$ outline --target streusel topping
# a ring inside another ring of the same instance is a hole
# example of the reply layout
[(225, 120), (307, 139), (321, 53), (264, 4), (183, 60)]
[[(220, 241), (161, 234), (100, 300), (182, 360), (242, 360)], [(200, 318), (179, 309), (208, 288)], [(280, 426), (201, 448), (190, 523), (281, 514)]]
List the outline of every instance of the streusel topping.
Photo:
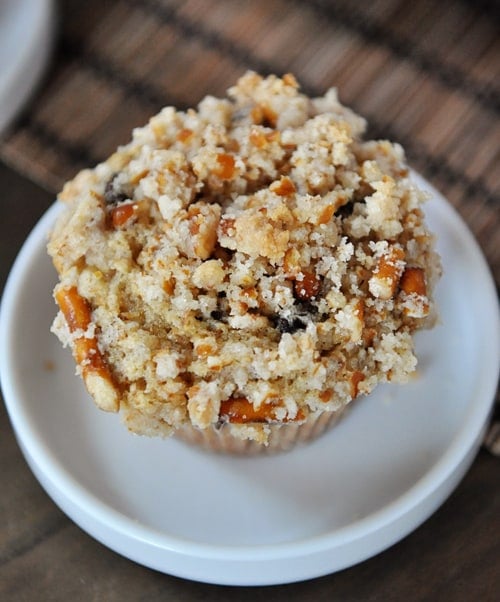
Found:
[(83, 171), (64, 187), (59, 199), (67, 206), (54, 228), (48, 248), (61, 279), (54, 293), (61, 309), (53, 325), (54, 333), (73, 350), (78, 368), (98, 406), (121, 413), (128, 427), (137, 433), (168, 435), (187, 423), (201, 428), (226, 427), (239, 437), (266, 442), (269, 424), (306, 421), (309, 415), (340, 408), (385, 381), (405, 382), (416, 366), (411, 333), (433, 324), (435, 313), (432, 292), (441, 269), (421, 208), (425, 196), (412, 183), (401, 146), (385, 141), (362, 141), (366, 121), (340, 104), (333, 88), (322, 98), (309, 98), (300, 92), (293, 75), (262, 77), (250, 71), (221, 100), (208, 96), (196, 108), (183, 112), (167, 106), (144, 127), (134, 130), (132, 140), (95, 169)]

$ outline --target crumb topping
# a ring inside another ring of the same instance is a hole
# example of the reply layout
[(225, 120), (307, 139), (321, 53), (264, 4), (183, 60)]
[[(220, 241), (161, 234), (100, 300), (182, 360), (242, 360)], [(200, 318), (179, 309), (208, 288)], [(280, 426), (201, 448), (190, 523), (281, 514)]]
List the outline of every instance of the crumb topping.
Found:
[[(51, 234), (48, 248), (60, 277), (54, 296), (63, 303), (52, 329), (72, 349), (90, 393), (103, 409), (119, 410), (130, 430), (151, 435), (166, 435), (188, 423), (200, 428), (231, 428), (236, 435), (266, 442), (270, 424), (305, 421), (310, 414), (339, 409), (380, 382), (405, 382), (416, 366), (411, 333), (434, 323), (436, 313), (432, 293), (441, 269), (421, 207), (425, 197), (412, 183), (401, 146), (385, 141), (363, 141), (365, 121), (339, 102), (334, 88), (318, 99), (303, 95), (293, 75), (263, 77), (249, 71), (220, 100), (208, 95), (196, 108), (183, 112), (167, 106), (144, 127), (135, 129), (131, 141), (94, 169), (84, 170), (65, 186), (59, 197), (67, 206)], [(91, 357), (99, 357), (99, 369), (88, 369)], [(85, 320), (73, 320), (77, 312), (85, 312)]]

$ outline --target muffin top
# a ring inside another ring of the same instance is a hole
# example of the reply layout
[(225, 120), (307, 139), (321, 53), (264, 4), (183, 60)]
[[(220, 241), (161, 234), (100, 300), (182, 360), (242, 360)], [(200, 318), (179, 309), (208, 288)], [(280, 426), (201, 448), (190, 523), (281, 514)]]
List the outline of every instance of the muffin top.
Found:
[(60, 308), (52, 329), (73, 351), (78, 369), (99, 408), (121, 412), (126, 425), (136, 433), (167, 435), (188, 423), (200, 429), (225, 427), (240, 437), (266, 442), (270, 424), (305, 421), (312, 413), (339, 410), (359, 394), (370, 392), (378, 382), (405, 381), (416, 367), (411, 334), (434, 323), (435, 313), (432, 292), (441, 269), (421, 207), (425, 195), (412, 184), (401, 146), (385, 141), (363, 141), (365, 121), (339, 102), (334, 88), (318, 99), (301, 94), (293, 75), (263, 77), (249, 71), (229, 90), (227, 98), (205, 97), (195, 110), (178, 111), (169, 106), (132, 134), (132, 140), (94, 169), (83, 171), (65, 186), (59, 197), (66, 207), (51, 233), (48, 248), (60, 277), (54, 293)]

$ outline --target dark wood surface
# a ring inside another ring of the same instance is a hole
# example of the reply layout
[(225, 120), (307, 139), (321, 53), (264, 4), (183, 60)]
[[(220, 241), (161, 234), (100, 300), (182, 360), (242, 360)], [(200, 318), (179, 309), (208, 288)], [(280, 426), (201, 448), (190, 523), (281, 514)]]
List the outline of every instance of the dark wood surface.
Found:
[[(0, 412), (0, 601), (89, 601), (178, 600), (182, 601), (257, 600), (275, 601), (296, 600), (310, 601), (351, 600), (413, 600), (492, 601), (498, 599), (500, 585), (500, 460), (482, 449), (465, 478), (445, 504), (424, 524), (401, 542), (375, 557), (347, 570), (311, 581), (282, 586), (249, 588), (220, 587), (187, 581), (144, 568), (112, 552), (91, 538), (63, 514), (42, 489), (27, 466), (17, 444), (2, 402)], [(0, 273), (2, 290), (11, 264), (28, 232), (52, 201), (52, 195), (0, 163)]]
[[(491, 0), (376, 0), (369, 2), (341, 0), (59, 0), (59, 36), (52, 62), (33, 100), (0, 143), (0, 292), (22, 242), (64, 181), (82, 167), (91, 165), (128, 139), (132, 126), (141, 124), (163, 105), (193, 106), (206, 94), (221, 94), (245, 69), (281, 73), (293, 71), (308, 93), (322, 93), (330, 86), (338, 86), (341, 99), (369, 119), (371, 134), (402, 142), (412, 165), (441, 190), (466, 221), (482, 247), (496, 282), (500, 285), (500, 119), (500, 48), (498, 3)], [(495, 601), (500, 599), (500, 459), (482, 448), (461, 484), (437, 512), (418, 529), (390, 549), (352, 568), (314, 580), (285, 586), (248, 588), (221, 587), (187, 581), (149, 570), (118, 555), (96, 542), (64, 515), (45, 493), (23, 460), (2, 402), (0, 406), (0, 601), (209, 601), (229, 600), (400, 601)]]

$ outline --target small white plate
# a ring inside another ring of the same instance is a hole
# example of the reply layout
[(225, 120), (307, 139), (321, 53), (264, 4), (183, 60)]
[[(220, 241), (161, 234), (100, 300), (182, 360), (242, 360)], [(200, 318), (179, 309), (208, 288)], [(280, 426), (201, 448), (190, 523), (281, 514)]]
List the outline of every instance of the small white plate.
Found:
[(53, 205), (33, 231), (16, 260), (4, 294), (1, 317), (0, 370), (6, 403), (17, 437), (32, 470), (51, 497), (83, 529), (118, 553), (152, 568), (181, 577), (222, 584), (248, 585), (285, 583), (316, 577), (356, 564), (395, 543), (423, 522), (448, 496), (467, 470), (479, 447), (494, 397), (499, 365), (499, 321), (496, 294), (486, 263), (473, 237), (448, 203), (419, 177), (415, 176), (434, 196), (426, 208), (429, 223), (438, 236), (445, 272), (437, 292), (443, 324), (418, 336), (419, 377), (406, 386), (381, 386), (375, 393), (356, 402), (345, 419), (329, 433), (311, 444), (275, 457), (238, 458), (204, 453), (175, 440), (156, 440), (129, 435), (116, 416), (97, 411), (74, 372), (73, 360), (48, 330), (56, 310), (50, 294), (56, 277), (45, 251), (45, 237), (59, 209)]
[(53, 0), (3, 0), (0, 4), (0, 134), (6, 129), (17, 115), (33, 91), (44, 71), (52, 49), (55, 31), (54, 6)]

